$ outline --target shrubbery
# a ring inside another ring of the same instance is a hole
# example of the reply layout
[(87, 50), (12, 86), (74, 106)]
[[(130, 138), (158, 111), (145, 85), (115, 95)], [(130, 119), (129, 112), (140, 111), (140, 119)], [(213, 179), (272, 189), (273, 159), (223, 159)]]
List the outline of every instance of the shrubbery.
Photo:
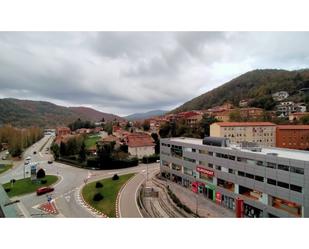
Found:
[(100, 193), (96, 193), (93, 198), (93, 201), (99, 201), (103, 199), (105, 197)]
[(142, 162), (145, 164), (149, 163), (153, 163), (160, 159), (160, 156), (156, 154), (152, 155), (151, 155), (147, 157), (148, 156), (144, 156), (142, 159)]
[(45, 173), (44, 168), (43, 170), (42, 168), (38, 170), (37, 174), (37, 178), (40, 179), (45, 177)]
[(98, 188), (102, 188), (103, 186), (103, 184), (102, 183), (98, 181), (98, 183), (97, 181), (95, 187)]
[(113, 174), (112, 180), (119, 180), (119, 177), (116, 173), (114, 176)]
[(41, 184), (46, 184), (47, 182), (46, 178), (45, 180), (41, 180)]

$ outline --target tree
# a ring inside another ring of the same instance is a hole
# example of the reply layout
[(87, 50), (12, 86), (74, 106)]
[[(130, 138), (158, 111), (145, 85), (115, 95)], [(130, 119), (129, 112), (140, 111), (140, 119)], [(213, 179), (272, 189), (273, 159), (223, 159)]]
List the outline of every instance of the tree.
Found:
[(115, 180), (113, 181), (118, 180), (119, 180), (119, 176), (116, 174), (114, 174), (112, 178), (112, 180)]
[(161, 138), (166, 138), (170, 136), (170, 133), (171, 127), (169, 122), (168, 122), (166, 123), (165, 123), (161, 125), (159, 130), (159, 134)]
[(98, 188), (102, 188), (103, 186), (103, 184), (99, 181), (97, 182), (96, 183), (95, 187)]
[(147, 120), (145, 120), (142, 125), (144, 131), (149, 131), (150, 127), (150, 122)]
[(93, 201), (97, 201), (95, 202), (100, 201), (105, 197), (101, 194), (101, 193), (96, 193), (93, 198)]
[(206, 136), (210, 136), (210, 126), (213, 122), (214, 123), (219, 121), (214, 117), (207, 114), (204, 114), (202, 118), (202, 119), (199, 124), (200, 132), (200, 137), (203, 138)]
[(60, 156), (65, 156), (66, 154), (66, 147), (65, 143), (61, 141), (60, 146)]
[(51, 149), (54, 154), (55, 158), (58, 159), (60, 154), (60, 152), (58, 144), (54, 143), (53, 145), (52, 143)]
[(159, 154), (160, 152), (160, 142), (159, 137), (157, 133), (152, 133), (151, 135), (155, 143), (155, 154)]
[(97, 155), (99, 162), (100, 167), (103, 168), (105, 167), (103, 166), (110, 164), (112, 160), (112, 153), (114, 149), (114, 143), (103, 143), (101, 144), (97, 144)]
[(301, 123), (305, 125), (309, 125), (309, 115), (306, 115), (300, 118)]
[(121, 144), (119, 150), (125, 153), (128, 153), (128, 145), (126, 144)]
[(45, 173), (44, 168), (43, 170), (42, 168), (38, 170), (37, 174), (37, 178), (40, 179), (45, 177)]
[(86, 151), (85, 146), (86, 148), (85, 143), (83, 140), (79, 153), (79, 158), (81, 162), (84, 162), (86, 159)]

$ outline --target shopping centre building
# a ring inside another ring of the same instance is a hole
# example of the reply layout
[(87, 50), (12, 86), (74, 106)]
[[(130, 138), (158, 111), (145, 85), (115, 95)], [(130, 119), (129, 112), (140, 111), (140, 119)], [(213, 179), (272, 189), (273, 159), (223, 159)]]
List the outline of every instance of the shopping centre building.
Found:
[(171, 138), (161, 139), (160, 154), (160, 172), (162, 176), (185, 187), (190, 189), (197, 194), (201, 195), (218, 204), (235, 211), (237, 217), (309, 217), (309, 153), (304, 151), (267, 147), (263, 148), (254, 143), (230, 144), (228, 138), (208, 137), (203, 139), (183, 138)]

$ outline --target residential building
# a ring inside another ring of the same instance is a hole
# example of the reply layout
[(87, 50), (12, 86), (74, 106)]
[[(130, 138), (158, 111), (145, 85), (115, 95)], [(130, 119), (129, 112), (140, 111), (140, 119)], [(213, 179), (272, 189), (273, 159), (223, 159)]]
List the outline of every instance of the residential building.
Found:
[(309, 150), (309, 125), (278, 125), (276, 128), (276, 147), (277, 147), (302, 150)]
[(272, 95), (273, 99), (276, 101), (281, 101), (289, 97), (289, 96), (288, 92), (284, 91), (280, 91), (278, 92), (277, 92), (273, 94)]
[(309, 116), (309, 112), (294, 112), (296, 113), (291, 113), (289, 116), (289, 121), (299, 121), (302, 117), (307, 116)]
[(71, 131), (69, 127), (57, 127), (56, 130), (56, 136), (64, 136), (72, 133), (71, 132)]
[(286, 102), (282, 102), (278, 105), (276, 107), (278, 115), (278, 116), (283, 117), (289, 117), (292, 113), (299, 112), (306, 112), (306, 105), (303, 103), (296, 103), (296, 104), (292, 101), (288, 101)]
[(241, 118), (246, 119), (261, 119), (263, 117), (264, 111), (262, 108), (251, 107), (249, 108), (240, 108), (239, 110)]
[(234, 144), (230, 144), (227, 138), (207, 137), (203, 139), (183, 138), (168, 138), (160, 140), (160, 172), (161, 176), (192, 190), (193, 194), (197, 194), (202, 196), (217, 204), (235, 211), (237, 217), (309, 217), (309, 153), (302, 151), (277, 148), (265, 148), (256, 146), (249, 143), (241, 147)]
[(240, 100), (239, 103), (239, 107), (248, 107), (248, 106), (250, 102), (251, 101), (254, 99), (242, 99), (244, 100)]
[(233, 109), (229, 109), (231, 110), (226, 110), (214, 112), (213, 111), (212, 116), (214, 116), (218, 121), (223, 122), (229, 122), (230, 120), (230, 114), (235, 110)]
[(251, 142), (257, 143), (262, 146), (275, 146), (276, 142), (276, 125), (272, 123), (268, 122), (218, 122), (210, 125), (210, 136), (216, 137), (220, 137), (229, 138), (232, 143)]
[(128, 146), (128, 151), (132, 156), (136, 156), (140, 159), (144, 157), (145, 156), (149, 156), (155, 154), (155, 145), (153, 140), (151, 136), (145, 133), (131, 133), (126, 136), (126, 143)]

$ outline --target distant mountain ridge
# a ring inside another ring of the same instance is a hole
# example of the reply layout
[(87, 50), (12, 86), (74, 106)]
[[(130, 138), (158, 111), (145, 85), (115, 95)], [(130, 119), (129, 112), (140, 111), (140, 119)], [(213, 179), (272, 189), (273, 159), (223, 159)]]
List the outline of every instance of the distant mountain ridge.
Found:
[(67, 107), (56, 105), (50, 102), (42, 101), (23, 100), (11, 98), (0, 99), (0, 125), (8, 123), (18, 127), (27, 127), (35, 125), (42, 127), (55, 127), (61, 125), (67, 125), (80, 117), (82, 120), (99, 121), (103, 118), (107, 121), (111, 121), (115, 119), (120, 121), (124, 119), (116, 115), (100, 112), (95, 110), (91, 108), (83, 107)]
[(272, 94), (279, 91), (287, 91), (290, 96), (288, 100), (299, 102), (304, 102), (309, 106), (309, 98), (308, 93), (302, 93), (298, 90), (309, 87), (309, 69), (304, 69), (292, 71), (275, 69), (260, 69), (248, 72), (218, 87), (195, 98), (187, 102), (170, 112), (172, 113), (176, 113), (184, 111), (206, 109), (221, 105), (226, 102), (230, 102), (236, 106), (238, 106), (240, 100), (247, 99), (252, 99), (256, 102), (252, 105), (258, 107), (263, 107), (264, 101), (266, 108), (275, 105), (272, 101)]
[(126, 119), (131, 121), (136, 120), (141, 120), (151, 118), (151, 117), (165, 115), (163, 114), (167, 113), (167, 111), (161, 110), (154, 110), (150, 111), (142, 113), (136, 113), (123, 117)]

